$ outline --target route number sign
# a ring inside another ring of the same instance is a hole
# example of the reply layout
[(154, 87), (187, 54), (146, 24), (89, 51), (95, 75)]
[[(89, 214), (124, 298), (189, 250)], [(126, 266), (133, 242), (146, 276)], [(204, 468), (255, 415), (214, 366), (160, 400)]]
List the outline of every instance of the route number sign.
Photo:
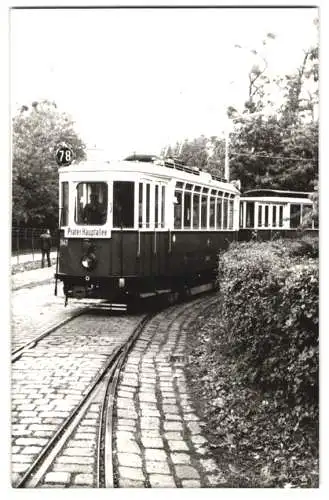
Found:
[(66, 146), (62, 145), (64, 146), (59, 147), (56, 152), (56, 161), (59, 166), (69, 166), (72, 162), (74, 159), (74, 155), (73, 151), (70, 147)]

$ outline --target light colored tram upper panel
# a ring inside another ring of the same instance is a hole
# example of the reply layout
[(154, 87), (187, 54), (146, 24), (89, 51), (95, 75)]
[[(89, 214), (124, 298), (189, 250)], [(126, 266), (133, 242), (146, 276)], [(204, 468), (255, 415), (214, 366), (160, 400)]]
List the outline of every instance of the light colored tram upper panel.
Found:
[[(151, 178), (162, 179), (168, 181), (172, 179), (179, 181), (192, 183), (215, 189), (220, 189), (224, 191), (238, 196), (240, 192), (234, 184), (220, 181), (212, 178), (211, 174), (195, 168), (195, 173), (186, 172), (186, 171), (168, 167), (159, 163), (135, 161), (116, 160), (114, 161), (85, 161), (78, 163), (74, 163), (68, 167), (63, 167), (59, 168), (59, 173), (63, 180), (69, 181), (86, 180), (92, 180), (99, 181), (108, 179), (115, 180), (138, 180), (139, 176), (147, 175)], [(130, 175), (135, 174), (133, 178)]]
[[(169, 166), (157, 162), (123, 161), (87, 161), (60, 168), (59, 172), (60, 194), (60, 226), (64, 229), (66, 237), (111, 237), (111, 231), (115, 229), (136, 230), (153, 230), (162, 231), (170, 229), (186, 231), (238, 230), (239, 219), (239, 200), (240, 192), (234, 184), (215, 179), (213, 176), (196, 168), (181, 166)], [(103, 207), (104, 218), (100, 221), (89, 223), (83, 214), (92, 197), (93, 192)], [(118, 206), (122, 211), (118, 214)]]

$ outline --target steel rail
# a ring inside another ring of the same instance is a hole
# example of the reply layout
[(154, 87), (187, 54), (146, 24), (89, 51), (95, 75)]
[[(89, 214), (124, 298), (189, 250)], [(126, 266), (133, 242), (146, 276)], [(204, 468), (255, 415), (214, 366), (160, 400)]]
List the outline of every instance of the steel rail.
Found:
[(111, 374), (107, 382), (107, 386), (102, 406), (98, 436), (97, 473), (97, 488), (114, 488), (114, 480), (113, 459), (112, 455), (113, 451), (112, 441), (113, 429), (113, 412), (117, 387), (122, 367), (128, 355), (147, 323), (154, 317), (155, 313), (151, 313), (142, 320), (136, 328), (126, 344), (124, 345)]
[(89, 307), (73, 312), (70, 316), (51, 326), (26, 343), (18, 347), (12, 351), (11, 356), (11, 361), (12, 363), (19, 359), (24, 352), (36, 346), (38, 342), (69, 322), (79, 316), (88, 311)]
[[(73, 410), (69, 416), (65, 420), (25, 473), (24, 475), (15, 486), (17, 488), (32, 488), (37, 486), (49, 467), (72, 434), (82, 419), (90, 405), (105, 376), (108, 375), (110, 380), (112, 380), (113, 374), (122, 353), (126, 353), (127, 347), (127, 342), (119, 346), (112, 352), (107, 362), (90, 386), (80, 402)], [(130, 347), (130, 340), (134, 339), (131, 343), (137, 338), (144, 326), (153, 316), (153, 314), (143, 317), (134, 330), (128, 340), (128, 344)]]

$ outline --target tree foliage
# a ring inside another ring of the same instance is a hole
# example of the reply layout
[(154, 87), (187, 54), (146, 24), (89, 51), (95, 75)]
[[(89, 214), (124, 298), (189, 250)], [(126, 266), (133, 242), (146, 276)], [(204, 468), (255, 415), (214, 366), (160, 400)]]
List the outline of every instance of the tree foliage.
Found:
[(68, 114), (58, 111), (56, 103), (45, 100), (40, 102), (33, 102), (31, 107), (23, 105), (13, 118), (12, 151), (12, 215), (13, 223), (19, 225), (45, 225), (55, 228), (58, 215), (58, 169), (55, 159), (56, 146), (64, 142), (71, 145), (75, 153), (76, 160), (80, 161), (85, 158), (85, 145), (74, 129), (74, 123)]
[(231, 134), (230, 149), (230, 171), (232, 179), (240, 179), (244, 189), (257, 188), (287, 189), (305, 191), (313, 191), (318, 174), (318, 123), (312, 122), (304, 122), (286, 123), (284, 117), (277, 115), (267, 116), (248, 117), (237, 120), (237, 133)]
[[(228, 114), (235, 124), (235, 129), (231, 136), (230, 153), (231, 157), (230, 162), (231, 178), (240, 179), (244, 189), (260, 187), (267, 187), (308, 191), (313, 191), (318, 177), (318, 121), (317, 117), (318, 95), (318, 47), (314, 46), (305, 51), (300, 65), (294, 73), (287, 75), (283, 78), (276, 78), (271, 82), (264, 80), (263, 85), (259, 85), (257, 93), (249, 91), (249, 98), (241, 115), (236, 114), (234, 108), (229, 107)], [(266, 86), (270, 83), (279, 93), (283, 89), (283, 103), (278, 107), (266, 97)]]
[[(266, 56), (266, 47), (269, 41), (275, 44), (275, 35), (268, 33), (262, 43), (262, 50), (248, 49), (253, 55), (254, 59), (248, 74), (248, 83), (244, 108), (240, 114), (232, 105), (227, 108), (228, 118), (233, 126), (229, 136), (229, 153), (230, 179), (240, 179), (243, 191), (250, 188), (265, 188), (298, 190), (311, 192), (315, 190), (318, 179), (318, 144), (319, 140), (318, 107), (318, 46), (313, 46), (304, 51), (300, 66), (293, 72), (282, 77), (269, 77)], [(201, 136), (192, 140), (186, 140), (183, 144), (170, 148), (170, 152), (188, 164), (192, 164), (218, 175), (224, 175), (225, 149), (225, 135), (217, 137), (209, 137)], [(282, 96), (282, 101), (277, 99), (278, 94)], [(239, 50), (244, 47), (236, 46)]]
[(191, 140), (186, 139), (181, 143), (177, 142), (175, 146), (170, 146), (162, 151), (162, 155), (177, 158), (185, 164), (191, 166), (195, 166), (217, 176), (224, 176), (225, 141), (225, 139), (214, 136), (208, 137), (202, 135)]

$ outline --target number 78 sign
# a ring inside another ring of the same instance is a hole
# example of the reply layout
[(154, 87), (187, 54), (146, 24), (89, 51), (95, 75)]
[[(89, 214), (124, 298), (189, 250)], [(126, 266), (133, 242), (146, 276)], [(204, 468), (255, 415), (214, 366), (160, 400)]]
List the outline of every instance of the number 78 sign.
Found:
[(59, 146), (57, 150), (55, 155), (57, 164), (60, 166), (69, 166), (72, 162), (74, 159), (74, 154), (72, 148), (67, 145), (62, 144), (64, 145)]

